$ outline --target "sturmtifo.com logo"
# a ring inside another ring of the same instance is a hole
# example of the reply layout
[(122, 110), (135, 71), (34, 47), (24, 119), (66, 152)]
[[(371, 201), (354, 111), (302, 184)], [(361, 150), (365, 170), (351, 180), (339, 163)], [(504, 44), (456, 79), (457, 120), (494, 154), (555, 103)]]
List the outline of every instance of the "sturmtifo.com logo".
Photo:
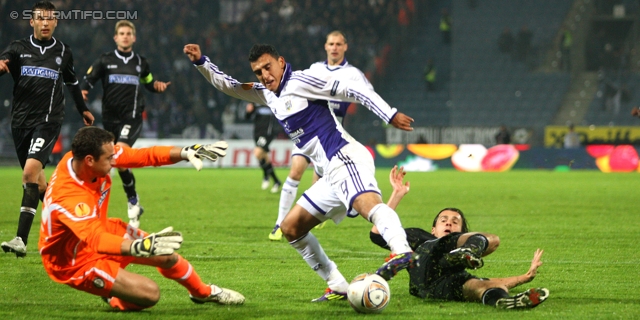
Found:
[[(53, 10), (51, 16), (51, 17), (59, 20), (87, 20), (91, 19), (98, 20), (137, 20), (138, 15), (138, 11), (112, 10)], [(30, 20), (36, 17), (32, 10), (23, 10), (22, 12), (14, 11), (10, 12), (10, 18), (15, 20), (16, 19)]]

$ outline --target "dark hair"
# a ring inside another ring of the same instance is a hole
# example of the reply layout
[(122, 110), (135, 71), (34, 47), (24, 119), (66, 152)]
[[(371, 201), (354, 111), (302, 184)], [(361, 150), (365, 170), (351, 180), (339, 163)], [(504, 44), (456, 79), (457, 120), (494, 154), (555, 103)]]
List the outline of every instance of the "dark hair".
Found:
[(104, 144), (115, 141), (114, 135), (110, 132), (100, 128), (92, 126), (80, 128), (73, 139), (71, 147), (73, 156), (75, 159), (80, 160), (84, 159), (88, 155), (92, 155), (96, 160), (104, 153), (102, 148)]
[(251, 49), (249, 55), (249, 62), (254, 62), (258, 60), (262, 55), (267, 54), (271, 55), (273, 58), (277, 59), (281, 56), (279, 54), (273, 45), (267, 44), (255, 44)]
[(36, 3), (35, 3), (33, 7), (32, 6), (32, 11), (40, 10), (47, 11), (51, 11), (56, 10), (56, 8), (54, 4), (49, 1), (40, 1)]
[(459, 213), (461, 217), (462, 221), (461, 232), (465, 233), (469, 232), (468, 223), (467, 225), (467, 220), (464, 215), (464, 214), (460, 209), (456, 208), (444, 208), (438, 212), (433, 221), (432, 227), (436, 227), (437, 220), (440, 214), (445, 211), (451, 211)]

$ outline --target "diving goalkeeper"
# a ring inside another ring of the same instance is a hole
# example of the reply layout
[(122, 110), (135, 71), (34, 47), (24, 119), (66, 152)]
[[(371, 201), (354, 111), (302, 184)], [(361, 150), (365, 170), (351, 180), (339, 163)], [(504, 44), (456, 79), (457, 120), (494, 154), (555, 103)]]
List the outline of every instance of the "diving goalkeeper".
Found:
[(193, 302), (200, 304), (210, 302), (227, 305), (244, 303), (244, 298), (240, 293), (203, 282), (188, 261), (176, 253), (183, 240), (181, 233), (172, 231), (171, 227), (150, 235), (116, 218), (107, 218), (111, 184), (109, 173), (112, 167), (122, 167), (129, 168), (166, 165), (187, 159), (199, 170), (202, 166), (202, 159), (213, 161), (226, 155), (227, 142), (221, 141), (212, 144), (183, 147), (156, 147), (136, 149), (114, 144), (114, 134), (96, 127), (86, 127), (79, 130), (72, 142), (72, 150), (64, 156), (54, 171), (45, 194), (39, 244), (39, 249), (45, 270), (52, 280), (103, 298), (114, 308), (131, 311), (140, 310), (154, 306), (159, 301), (160, 292), (157, 284), (151, 279), (124, 269), (130, 263), (156, 267), (163, 276), (176, 281), (187, 289)]

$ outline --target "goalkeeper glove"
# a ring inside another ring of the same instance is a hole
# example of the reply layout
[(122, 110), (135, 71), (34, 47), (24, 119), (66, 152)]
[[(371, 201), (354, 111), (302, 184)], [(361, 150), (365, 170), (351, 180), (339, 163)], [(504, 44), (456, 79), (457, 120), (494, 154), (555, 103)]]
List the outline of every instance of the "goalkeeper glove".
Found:
[(137, 257), (148, 257), (160, 255), (171, 255), (175, 250), (179, 249), (183, 240), (182, 234), (179, 232), (174, 232), (172, 227), (168, 227), (159, 232), (151, 234), (142, 239), (138, 239), (133, 241), (130, 248), (131, 255)]
[(227, 142), (223, 141), (219, 141), (212, 144), (201, 145), (199, 144), (194, 145), (185, 147), (182, 150), (181, 155), (183, 159), (187, 159), (199, 172), (203, 166), (202, 158), (205, 158), (213, 162), (214, 162), (220, 157), (224, 157), (226, 154), (226, 150), (228, 146)]

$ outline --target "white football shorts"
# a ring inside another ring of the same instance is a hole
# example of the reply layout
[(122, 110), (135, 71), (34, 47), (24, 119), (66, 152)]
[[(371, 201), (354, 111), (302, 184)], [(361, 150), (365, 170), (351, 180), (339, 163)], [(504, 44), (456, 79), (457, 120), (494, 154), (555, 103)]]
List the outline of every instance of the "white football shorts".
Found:
[(346, 216), (356, 217), (359, 213), (352, 209), (353, 202), (358, 195), (369, 192), (374, 192), (381, 194), (375, 178), (375, 166), (372, 156), (366, 148), (358, 142), (345, 145), (330, 161), (324, 176), (302, 194), (297, 203), (321, 221), (332, 220), (338, 225)]

